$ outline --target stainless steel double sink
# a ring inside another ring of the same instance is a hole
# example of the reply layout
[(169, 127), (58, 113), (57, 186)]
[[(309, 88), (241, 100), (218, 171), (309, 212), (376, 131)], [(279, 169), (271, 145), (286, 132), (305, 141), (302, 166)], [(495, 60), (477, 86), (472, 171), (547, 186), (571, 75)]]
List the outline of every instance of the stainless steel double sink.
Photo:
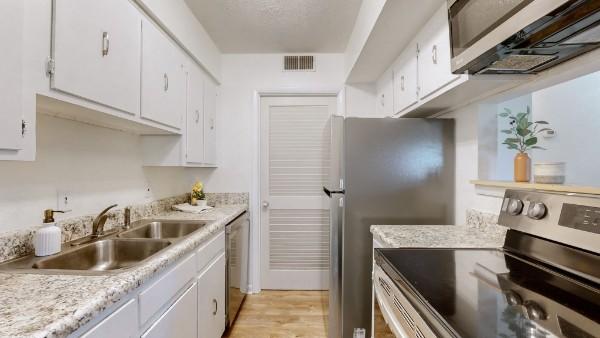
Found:
[(52, 274), (73, 274), (92, 275), (116, 273), (128, 268), (141, 264), (167, 248), (174, 243), (182, 240), (204, 227), (209, 222), (205, 221), (173, 221), (144, 220), (133, 223), (131, 229), (115, 231), (99, 238), (93, 239), (89, 237), (75, 241), (63, 244), (63, 250), (59, 253), (46, 257), (37, 257), (32, 255), (16, 259), (0, 264), (0, 271)]

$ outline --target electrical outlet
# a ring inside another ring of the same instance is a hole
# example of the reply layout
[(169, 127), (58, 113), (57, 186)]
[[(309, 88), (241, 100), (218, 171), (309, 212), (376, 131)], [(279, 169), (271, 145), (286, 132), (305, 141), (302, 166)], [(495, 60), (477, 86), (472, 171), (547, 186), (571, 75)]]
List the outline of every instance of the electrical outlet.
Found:
[(71, 192), (58, 190), (60, 191), (57, 191), (57, 204), (56, 209), (65, 211), (73, 209), (72, 208), (73, 201), (72, 199), (73, 197)]
[(153, 194), (151, 188), (148, 186), (145, 191), (144, 196), (147, 199), (151, 199), (153, 198)]

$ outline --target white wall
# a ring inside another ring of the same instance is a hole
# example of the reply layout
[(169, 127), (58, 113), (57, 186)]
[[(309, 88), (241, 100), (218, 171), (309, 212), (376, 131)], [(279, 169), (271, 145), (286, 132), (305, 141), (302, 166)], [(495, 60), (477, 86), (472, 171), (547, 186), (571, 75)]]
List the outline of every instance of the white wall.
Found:
[(220, 92), (217, 122), (218, 169), (189, 169), (186, 175), (191, 178), (205, 180), (207, 191), (232, 192), (250, 192), (251, 215), (252, 219), (251, 270), (252, 291), (260, 290), (259, 248), (258, 189), (257, 183), (258, 175), (258, 93), (263, 92), (338, 92), (342, 90), (344, 78), (344, 54), (315, 54), (316, 72), (282, 72), (283, 54), (224, 54), (222, 60), (222, 81)]
[[(182, 168), (143, 168), (142, 163), (139, 136), (38, 114), (37, 135), (37, 159), (33, 162), (0, 162), (0, 231), (41, 224), (44, 209), (57, 207), (57, 190), (71, 192), (72, 213), (64, 216), (57, 214), (57, 219), (99, 212), (105, 207), (114, 203), (125, 205), (183, 193), (188, 190), (189, 183)], [(147, 187), (152, 190), (147, 194)]]
[(533, 120), (544, 120), (550, 122), (550, 127), (556, 129), (556, 136), (552, 138), (540, 138), (540, 144), (548, 150), (535, 150), (532, 156), (533, 163), (542, 162), (567, 162), (567, 184), (591, 186), (600, 186), (600, 176), (598, 172), (600, 165), (600, 156), (598, 156), (598, 145), (600, 141), (600, 71), (570, 81), (537, 91), (532, 94), (532, 114)]

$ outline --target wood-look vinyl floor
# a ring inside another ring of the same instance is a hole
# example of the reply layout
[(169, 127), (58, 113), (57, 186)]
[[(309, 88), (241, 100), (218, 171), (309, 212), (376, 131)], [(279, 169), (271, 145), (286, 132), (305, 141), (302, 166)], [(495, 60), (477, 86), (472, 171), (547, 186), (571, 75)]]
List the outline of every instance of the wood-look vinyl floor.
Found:
[(324, 291), (263, 291), (259, 294), (248, 295), (231, 330), (223, 337), (232, 338), (326, 338), (328, 327), (328, 293)]

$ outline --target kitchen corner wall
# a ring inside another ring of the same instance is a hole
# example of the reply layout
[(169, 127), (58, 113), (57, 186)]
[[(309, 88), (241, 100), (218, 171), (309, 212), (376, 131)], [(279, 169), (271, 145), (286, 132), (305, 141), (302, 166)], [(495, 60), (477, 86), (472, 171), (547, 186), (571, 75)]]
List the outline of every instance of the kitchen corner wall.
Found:
[(466, 224), (466, 210), (472, 209), (495, 214), (499, 212), (502, 199), (495, 196), (489, 196), (478, 194), (474, 185), (468, 182), (478, 179), (478, 172), (479, 152), (480, 144), (478, 139), (479, 135), (480, 109), (478, 104), (472, 104), (467, 106), (445, 114), (440, 118), (451, 118), (455, 119), (456, 158), (455, 163), (455, 224)]
[(190, 178), (182, 168), (143, 168), (142, 163), (140, 141), (139, 136), (114, 130), (38, 114), (37, 133), (37, 157), (35, 162), (16, 162), (0, 161), (0, 231), (41, 224), (44, 209), (57, 207), (57, 191), (68, 192), (71, 197), (70, 204), (73, 211), (66, 215), (57, 215), (57, 219), (96, 213), (112, 203), (127, 204), (147, 201), (180, 194), (188, 190)]

